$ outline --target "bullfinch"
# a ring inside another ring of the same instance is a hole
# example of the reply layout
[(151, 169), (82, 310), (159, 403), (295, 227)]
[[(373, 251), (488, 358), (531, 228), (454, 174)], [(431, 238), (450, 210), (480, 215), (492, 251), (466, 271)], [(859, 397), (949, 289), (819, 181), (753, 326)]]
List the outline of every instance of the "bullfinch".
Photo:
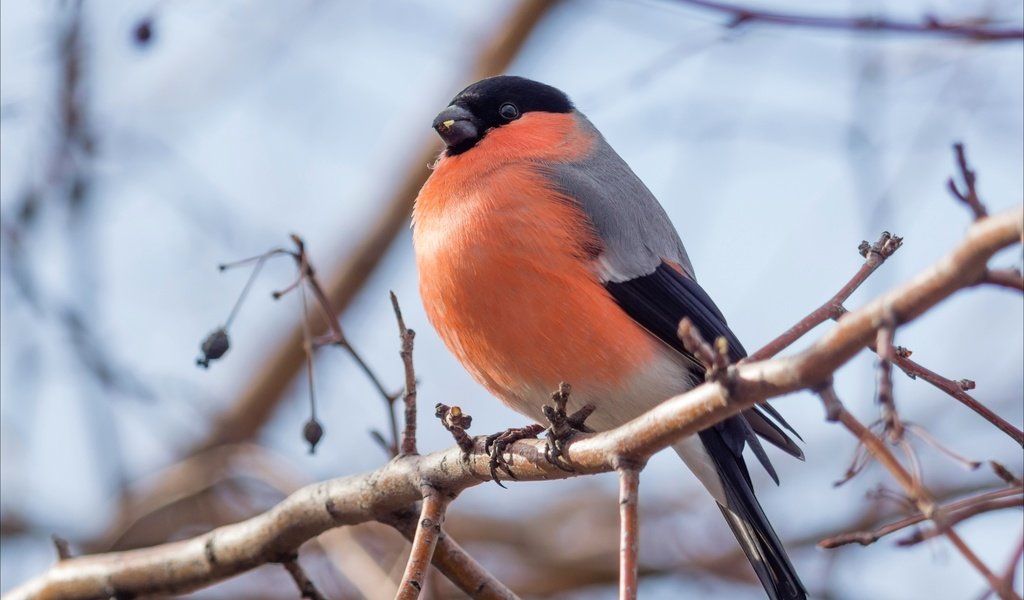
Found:
[[(432, 123), (446, 145), (414, 203), (413, 236), (421, 293), (428, 317), (449, 349), (478, 381), (511, 408), (541, 423), (543, 406), (562, 381), (572, 384), (571, 404), (596, 408), (586, 423), (598, 431), (624, 424), (664, 400), (703, 382), (705, 367), (686, 350), (676, 335), (681, 318), (688, 317), (707, 340), (724, 337), (733, 361), (747, 354), (714, 303), (696, 281), (693, 268), (677, 232), (655, 197), (564, 93), (553, 87), (521, 77), (499, 76), (482, 80), (461, 91)], [(759, 437), (802, 459), (802, 452), (786, 431), (796, 434), (774, 409), (765, 403), (675, 443), (673, 448), (713, 496), (771, 599), (804, 599), (807, 593), (754, 494), (743, 454), (746, 445), (777, 483), (777, 476), (760, 443)]]

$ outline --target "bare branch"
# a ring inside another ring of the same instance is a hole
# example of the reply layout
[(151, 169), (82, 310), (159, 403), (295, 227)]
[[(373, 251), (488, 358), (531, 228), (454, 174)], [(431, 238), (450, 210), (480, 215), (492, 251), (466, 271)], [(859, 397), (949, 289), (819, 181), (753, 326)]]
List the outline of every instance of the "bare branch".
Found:
[(951, 193), (971, 210), (976, 221), (988, 216), (987, 210), (980, 200), (976, 187), (977, 175), (968, 165), (963, 144), (958, 142), (954, 144), (954, 150), (961, 177), (964, 183), (964, 188), (960, 189), (952, 177), (947, 180), (947, 185)]
[(72, 556), (69, 545), (67, 540), (55, 534), (51, 535), (51, 539), (57, 553), (59, 560), (64, 560), (72, 558)]
[[(330, 528), (378, 519), (409, 507), (422, 498), (424, 486), (451, 496), (490, 479), (489, 456), (476, 451), (464, 459), (462, 449), (454, 446), (446, 451), (423, 456), (398, 457), (372, 473), (322, 482), (303, 488), (266, 513), (191, 539), (130, 551), (73, 558), (57, 563), (44, 574), (9, 592), (11, 600), (48, 594), (70, 599), (101, 596), (183, 592), (201, 587), (295, 552), (299, 545)], [(990, 257), (1002, 248), (1019, 243), (1024, 229), (1023, 206), (977, 222), (970, 227), (963, 242), (922, 274), (845, 317), (810, 348), (792, 357), (736, 365), (730, 393), (720, 384), (711, 381), (660, 404), (638, 418), (612, 430), (593, 435), (581, 434), (566, 449), (565, 459), (571, 462), (574, 471), (566, 472), (544, 459), (545, 444), (534, 440), (518, 441), (512, 448), (520, 458), (511, 468), (520, 480), (552, 479), (616, 469), (624, 457), (641, 461), (685, 435), (691, 435), (768, 398), (807, 388), (818, 390), (830, 380), (833, 372), (863, 349), (876, 335), (882, 315), (892, 314), (897, 326), (911, 321), (958, 290), (972, 285), (982, 274)], [(857, 435), (919, 505), (922, 513), (935, 518), (934, 503), (879, 439), (856, 420), (833, 398), (831, 411)], [(1002, 585), (950, 528), (943, 533), (995, 588)]]
[(999, 594), (1001, 598), (1019, 598), (1011, 589), (1007, 594), (1000, 581), (966, 544), (952, 528), (944, 515), (937, 511), (935, 503), (921, 483), (918, 477), (908, 472), (892, 453), (881, 439), (875, 435), (844, 408), (839, 408), (839, 422), (864, 444), (864, 445), (885, 468), (915, 503), (922, 514), (934, 521), (938, 530), (947, 537), (952, 544), (977, 571), (989, 582), (991, 588)]
[(983, 283), (990, 284), (1020, 291), (1024, 291), (1024, 277), (1019, 269), (1012, 268), (994, 269), (986, 271), (982, 281)]
[(894, 331), (894, 318), (887, 314), (877, 332), (876, 350), (879, 357), (877, 369), (878, 373), (877, 390), (877, 402), (881, 406), (883, 427), (890, 441), (894, 443), (902, 440), (904, 434), (903, 427), (896, 409), (893, 393), (892, 370), (892, 361), (897, 356), (893, 345)]
[[(822, 548), (830, 549), (854, 543), (866, 546), (875, 542), (887, 535), (899, 531), (927, 520), (926, 516), (919, 512), (915, 514), (869, 531), (856, 531), (837, 535), (821, 540), (817, 545)], [(960, 521), (979, 512), (973, 507), (993, 501), (1022, 495), (1024, 491), (1019, 486), (1014, 488), (1006, 488), (982, 493), (938, 507), (939, 511), (948, 515), (956, 521)], [(960, 512), (966, 510), (975, 510), (971, 515), (958, 516)], [(1019, 503), (1023, 498), (1016, 498)]]
[(293, 557), (281, 563), (296, 584), (302, 598), (310, 600), (326, 600), (325, 596), (322, 595), (297, 561), (297, 557)]
[(473, 438), (466, 431), (471, 425), (472, 421), (472, 417), (466, 413), (458, 406), (449, 406), (442, 403), (437, 403), (435, 407), (435, 415), (441, 422), (444, 428), (451, 433), (457, 445), (467, 454), (473, 450), (474, 444)]
[[(782, 334), (748, 357), (743, 362), (763, 360), (776, 355), (816, 327), (829, 319), (836, 320), (848, 312), (843, 304), (862, 283), (897, 250), (901, 247), (903, 239), (884, 231), (878, 240), (873, 245), (865, 241), (860, 244), (860, 251), (866, 260), (858, 271), (834, 296)], [(1009, 423), (969, 395), (961, 384), (938, 374), (910, 359), (910, 351), (900, 346), (891, 361), (912, 378), (920, 377), (951, 396), (996, 426), (1024, 447), (1024, 432)], [(878, 351), (873, 340), (868, 346)], [(984, 278), (979, 278), (978, 282), (982, 282)], [(986, 268), (985, 273), (991, 272)]]
[(788, 330), (748, 357), (745, 361), (763, 360), (774, 356), (789, 346), (814, 328), (830, 319), (834, 321), (846, 313), (844, 303), (863, 283), (877, 269), (902, 246), (903, 238), (884, 231), (874, 245), (862, 240), (859, 250), (865, 261), (857, 272), (835, 295)]
[[(519, 600), (516, 595), (487, 571), (469, 555), (442, 529), (434, 550), (433, 565), (462, 591), (475, 600)], [(412, 543), (418, 528), (417, 513), (408, 512), (400, 515), (396, 515), (386, 521)]]
[[(1019, 494), (1014, 497), (976, 501), (961, 510), (951, 514), (944, 514), (943, 521), (944, 527), (951, 527), (960, 522), (976, 515), (999, 510), (1024, 507), (1024, 496)], [(919, 530), (908, 536), (897, 540), (897, 545), (904, 546), (914, 545), (942, 534), (944, 532), (937, 528)]]
[(399, 330), (401, 346), (400, 355), (403, 363), (405, 375), (405, 390), (403, 399), (405, 407), (404, 416), (404, 427), (401, 444), (401, 455), (417, 454), (416, 433), (416, 425), (417, 412), (416, 408), (417, 386), (413, 358), (413, 351), (415, 331), (406, 327), (397, 298), (393, 291), (389, 293)]
[(985, 406), (968, 393), (965, 388), (974, 388), (973, 383), (968, 380), (954, 381), (944, 377), (935, 372), (904, 356), (898, 354), (893, 362), (911, 378), (921, 378), (960, 402), (1001, 430), (1024, 447), (1024, 431), (1014, 426)]
[(639, 469), (631, 467), (622, 467), (618, 469), (619, 479), (620, 536), (619, 565), (620, 580), (619, 585), (619, 600), (636, 600), (638, 588), (638, 576), (639, 562), (638, 558), (639, 544), (639, 524), (638, 505)]
[(868, 32), (890, 32), (912, 34), (928, 34), (982, 41), (1024, 40), (1024, 31), (1017, 29), (980, 26), (973, 22), (943, 22), (932, 16), (926, 16), (919, 22), (894, 21), (871, 16), (853, 17), (828, 17), (804, 15), (763, 10), (711, 0), (681, 0), (683, 3), (729, 14), (732, 18), (729, 27), (736, 27), (749, 23), (761, 23), (822, 29), (835, 29)]
[(450, 499), (435, 490), (430, 490), (423, 498), (420, 517), (413, 541), (410, 556), (395, 600), (416, 600), (422, 590), (429, 566), (438, 540), (440, 536), (446, 509)]

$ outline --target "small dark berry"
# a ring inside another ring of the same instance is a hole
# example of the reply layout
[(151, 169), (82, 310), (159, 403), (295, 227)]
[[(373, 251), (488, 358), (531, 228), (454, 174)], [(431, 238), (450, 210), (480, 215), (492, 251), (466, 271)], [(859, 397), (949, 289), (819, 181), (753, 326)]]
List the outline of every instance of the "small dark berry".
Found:
[(309, 453), (313, 455), (316, 446), (323, 437), (324, 430), (322, 426), (315, 418), (312, 418), (305, 423), (303, 430), (303, 437), (309, 445)]
[(138, 22), (133, 33), (134, 39), (137, 45), (141, 46), (145, 46), (152, 40), (153, 34), (153, 21), (149, 18), (145, 18)]
[(201, 345), (201, 350), (204, 355), (197, 360), (197, 365), (208, 368), (210, 361), (215, 360), (220, 358), (229, 350), (230, 344), (227, 332), (222, 328), (218, 328), (207, 336)]

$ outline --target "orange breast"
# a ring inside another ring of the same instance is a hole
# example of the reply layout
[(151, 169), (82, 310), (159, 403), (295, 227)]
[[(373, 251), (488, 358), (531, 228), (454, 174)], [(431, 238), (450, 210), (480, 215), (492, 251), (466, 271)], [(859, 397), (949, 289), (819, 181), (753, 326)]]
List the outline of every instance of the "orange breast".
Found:
[[(528, 397), (553, 391), (561, 380), (577, 386), (619, 388), (658, 351), (658, 343), (618, 307), (591, 270), (586, 250), (597, 242), (580, 209), (554, 191), (532, 163), (515, 160), (496, 160), (486, 145), (500, 129), (486, 136), (479, 146), (463, 155), (443, 159), (421, 192), (415, 209), (414, 240), (420, 277), (420, 289), (428, 316), (451, 351), (484, 386), (517, 409), (524, 401), (539, 402), (547, 398)], [(566, 138), (566, 129), (559, 131), (549, 124), (543, 132), (555, 138), (538, 147), (547, 150)], [(494, 144), (503, 152), (508, 145)]]

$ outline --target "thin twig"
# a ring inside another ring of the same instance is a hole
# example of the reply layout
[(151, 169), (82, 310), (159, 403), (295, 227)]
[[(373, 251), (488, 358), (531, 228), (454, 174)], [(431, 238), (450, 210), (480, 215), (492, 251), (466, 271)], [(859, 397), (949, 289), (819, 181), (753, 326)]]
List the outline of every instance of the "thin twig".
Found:
[(930, 15), (926, 16), (919, 22), (894, 21), (872, 16), (844, 17), (824, 17), (762, 10), (745, 6), (709, 0), (681, 0), (683, 3), (729, 14), (732, 18), (728, 26), (734, 27), (753, 22), (789, 26), (823, 29), (833, 29), (868, 32), (890, 32), (912, 34), (929, 34), (983, 41), (1019, 40), (1024, 38), (1024, 30), (981, 26), (969, 21), (961, 22), (943, 22)]
[[(947, 528), (976, 515), (982, 514), (999, 510), (1024, 507), (1024, 496), (1018, 492), (1017, 497), (1013, 497), (976, 501), (959, 511), (952, 513), (943, 511), (943, 526)], [(917, 531), (896, 541), (898, 546), (910, 546), (935, 537), (944, 533), (938, 528), (930, 528)]]
[[(916, 504), (920, 512), (935, 522), (936, 528), (940, 530), (966, 559), (988, 582), (991, 588), (1003, 598), (1019, 598), (1015, 595), (1006, 595), (999, 580), (966, 544), (954, 530), (947, 525), (942, 515), (936, 511), (936, 506), (927, 491), (916, 477), (906, 470), (887, 447), (885, 443), (840, 405), (838, 417), (838, 421), (864, 445), (885, 468)], [(835, 397), (829, 402), (835, 402)]]
[(619, 482), (620, 541), (619, 560), (619, 596), (620, 600), (636, 600), (638, 587), (639, 558), (638, 560), (639, 541), (638, 494), (640, 469), (634, 467), (625, 466), (618, 468)]
[(960, 188), (951, 176), (947, 181), (947, 186), (953, 196), (966, 205), (972, 212), (975, 220), (983, 219), (988, 216), (987, 209), (980, 200), (976, 187), (977, 179), (977, 173), (970, 168), (966, 159), (965, 150), (962, 143), (956, 142), (953, 147), (960, 175), (964, 183), (964, 189)]
[(299, 297), (303, 318), (303, 329), (305, 338), (304, 351), (306, 355), (306, 369), (308, 390), (310, 406), (310, 415), (303, 429), (303, 435), (309, 446), (309, 453), (313, 454), (317, 445), (323, 436), (324, 431), (322, 425), (317, 418), (315, 370), (314, 349), (309, 327), (309, 317), (305, 291), (306, 287), (300, 279), (299, 286)]
[[(486, 570), (455, 541), (443, 528), (435, 546), (432, 564), (456, 586), (474, 600), (518, 600), (518, 596)], [(393, 515), (383, 521), (393, 527), (408, 540), (412, 542), (418, 529), (418, 513), (408, 512)]]
[(836, 320), (847, 312), (843, 304), (863, 283), (867, 278), (901, 247), (903, 239), (884, 231), (873, 245), (863, 240), (858, 248), (865, 260), (861, 267), (847, 283), (832, 297), (785, 332), (748, 357), (745, 361), (749, 362), (771, 358), (792, 344), (814, 328), (828, 320)]
[(1022, 538), (1015, 551), (1012, 555), (1005, 569), (1002, 578), (1003, 586), (1008, 590), (1013, 590), (1017, 571), (1017, 564), (1024, 556), (1024, 535)]
[(400, 334), (401, 348), (400, 355), (403, 363), (405, 375), (405, 390), (403, 398), (405, 409), (404, 429), (400, 448), (403, 455), (417, 454), (416, 431), (417, 425), (416, 421), (417, 417), (416, 401), (417, 397), (417, 386), (413, 358), (413, 351), (415, 331), (406, 327), (401, 311), (397, 297), (392, 290), (390, 297)]
[(439, 537), (449, 499), (435, 490), (430, 490), (423, 498), (419, 523), (412, 543), (412, 547), (408, 561), (399, 589), (396, 600), (415, 600), (419, 595)]
[(1020, 445), (1024, 447), (1024, 432), (1011, 424), (967, 393), (963, 384), (942, 376), (912, 360), (898, 354), (892, 362), (912, 378), (921, 378), (960, 402), (1005, 433)]
[[(888, 535), (919, 523), (928, 519), (921, 512), (868, 531), (856, 531), (835, 535), (821, 540), (817, 545), (822, 548), (830, 549), (849, 544), (857, 543), (863, 546), (869, 545)], [(959, 512), (979, 504), (1021, 495), (1024, 491), (1020, 488), (1005, 488), (982, 493), (941, 506), (938, 510), (960, 521), (967, 517), (957, 517)]]
[(982, 462), (969, 459), (959, 454), (943, 444), (923, 427), (909, 422), (903, 422), (904, 428), (960, 466), (967, 470), (975, 470), (983, 464)]
[(435, 415), (441, 422), (444, 428), (451, 433), (456, 443), (467, 455), (473, 450), (474, 444), (474, 440), (466, 431), (471, 425), (472, 421), (472, 417), (457, 406), (450, 406), (438, 402), (435, 406)]
[[(847, 312), (843, 304), (856, 289), (889, 257), (901, 247), (903, 238), (884, 232), (874, 244), (863, 241), (859, 249), (866, 260), (856, 274), (830, 299), (779, 336), (741, 362), (749, 362), (771, 358), (786, 348), (826, 320), (837, 320)], [(909, 358), (910, 352), (901, 348), (891, 360), (911, 378), (920, 377), (951, 396), (996, 426), (1024, 447), (1024, 432), (1007, 422), (968, 394), (961, 385), (926, 368)]]
[[(240, 308), (247, 296), (267, 259), (273, 253), (277, 253), (274, 251), (256, 257), (255, 265), (241, 292), (229, 314), (223, 326), (225, 330), (229, 329)], [(220, 270), (222, 271), (234, 265), (220, 265)]]
[(886, 315), (883, 323), (878, 329), (876, 345), (878, 359), (877, 401), (881, 408), (884, 431), (892, 444), (903, 440), (904, 431), (896, 408), (893, 392), (892, 369), (892, 360), (897, 356), (893, 345), (894, 333), (894, 315)]
[[(394, 413), (393, 406), (396, 395), (386, 391), (380, 379), (346, 337), (340, 323), (339, 312), (335, 310), (322, 287), (309, 257), (304, 240), (299, 235), (292, 233), (290, 238), (295, 246), (294, 250), (279, 248), (272, 249), (260, 255), (220, 265), (221, 271), (255, 262), (255, 266), (239, 298), (236, 302), (224, 326), (213, 333), (203, 344), (204, 357), (198, 360), (198, 364), (205, 367), (211, 359), (219, 358), (227, 349), (227, 328), (238, 312), (252, 285), (267, 259), (278, 256), (290, 256), (297, 264), (297, 273), (293, 281), (284, 287), (271, 293), (274, 299), (279, 299), (294, 290), (299, 289), (303, 308), (300, 326), (301, 336), (301, 349), (305, 358), (304, 362), (312, 390), (313, 368), (313, 351), (324, 345), (336, 345), (347, 351), (374, 386), (384, 400), (391, 426), (392, 440), (388, 451), (393, 457), (397, 451), (397, 418)], [(313, 296), (320, 315), (328, 330), (328, 334), (315, 337), (310, 333), (312, 325), (305, 297), (307, 288)], [(304, 434), (308, 441), (314, 439), (318, 441), (323, 432), (322, 426), (316, 421), (314, 404), (311, 419), (307, 422)], [(310, 452), (314, 449), (317, 441), (310, 441)], [(315, 403), (314, 392), (310, 391), (311, 403)]]
[(1019, 269), (1013, 268), (1005, 268), (1003, 269), (993, 269), (987, 270), (982, 280), (983, 283), (1004, 287), (1020, 291), (1024, 291), (1024, 277)]
[(990, 460), (989, 463), (992, 470), (997, 476), (1009, 485), (1014, 486), (1019, 486), (1024, 485), (1024, 481), (1017, 477), (1002, 464), (994, 460)]
[(67, 540), (55, 534), (51, 535), (51, 539), (57, 553), (59, 560), (64, 560), (72, 558), (72, 556), (69, 545)]
[(305, 572), (297, 560), (297, 556), (281, 562), (282, 565), (287, 571), (295, 583), (303, 599), (312, 600), (326, 600), (325, 596), (321, 594), (315, 585)]

